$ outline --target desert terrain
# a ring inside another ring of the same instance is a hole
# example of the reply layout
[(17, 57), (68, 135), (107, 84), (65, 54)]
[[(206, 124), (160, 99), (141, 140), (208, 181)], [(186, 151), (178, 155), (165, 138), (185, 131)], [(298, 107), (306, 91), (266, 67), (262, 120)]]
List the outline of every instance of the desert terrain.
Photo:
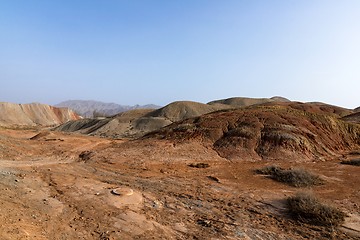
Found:
[[(340, 162), (360, 159), (360, 126), (354, 110), (318, 103), (299, 103), (287, 101), (264, 101), (238, 106), (239, 102), (233, 100), (201, 105), (194, 103), (174, 103), (179, 109), (166, 107), (156, 110), (138, 110), (99, 120), (88, 119), (65, 121), (57, 128), (48, 125), (32, 124), (25, 126), (8, 125), (0, 127), (0, 172), (1, 176), (0, 215), (0, 239), (265, 239), (360, 239), (360, 205), (359, 166), (344, 164)], [(326, 203), (345, 213), (344, 221), (337, 225), (316, 224), (296, 218), (288, 210), (287, 199), (301, 192), (311, 193)], [(290, 186), (274, 180), (263, 174), (257, 174), (256, 170), (268, 166), (275, 166), (285, 169), (299, 168), (310, 172), (322, 178), (322, 185), (303, 187)]]

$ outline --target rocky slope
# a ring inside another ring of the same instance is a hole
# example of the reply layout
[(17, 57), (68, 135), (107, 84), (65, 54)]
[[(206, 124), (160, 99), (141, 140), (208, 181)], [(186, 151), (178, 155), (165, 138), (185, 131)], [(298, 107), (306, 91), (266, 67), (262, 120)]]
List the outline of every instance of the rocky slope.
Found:
[(342, 119), (346, 121), (358, 123), (360, 123), (360, 112), (357, 112), (350, 114), (343, 117)]
[(343, 121), (339, 117), (344, 114), (342, 108), (312, 104), (290, 102), (288, 103), (259, 105), (240, 109), (233, 109), (215, 112), (178, 122), (152, 133), (148, 134), (146, 138), (168, 139), (174, 142), (199, 141), (217, 151), (220, 156), (232, 160), (253, 159), (284, 159), (289, 158), (304, 159), (320, 159), (324, 157), (335, 156), (343, 151), (360, 147), (360, 125)]
[(4, 102), (0, 102), (0, 126), (52, 126), (61, 124), (71, 120), (76, 120), (80, 118), (76, 113), (71, 110), (67, 108), (59, 108), (51, 106), (44, 104), (37, 103), (25, 104), (17, 104)]

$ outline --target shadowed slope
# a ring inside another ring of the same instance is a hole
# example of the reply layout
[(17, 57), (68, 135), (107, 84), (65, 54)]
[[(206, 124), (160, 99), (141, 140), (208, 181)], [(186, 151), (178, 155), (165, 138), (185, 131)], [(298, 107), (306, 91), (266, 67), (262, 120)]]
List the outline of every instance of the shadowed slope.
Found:
[(360, 112), (356, 112), (352, 114), (350, 114), (342, 118), (344, 120), (350, 122), (360, 123)]
[[(98, 119), (83, 119), (75, 121), (71, 121), (61, 125), (54, 129), (60, 131), (71, 132), (75, 132), (92, 135), (105, 137), (118, 138), (130, 137), (131, 138), (140, 136), (146, 132), (153, 130), (154, 126), (149, 124), (146, 126), (141, 126), (141, 120), (144, 115), (154, 110), (152, 109), (136, 109), (132, 110), (118, 114), (110, 118)], [(155, 130), (163, 126), (170, 124), (172, 122), (167, 122), (158, 127), (156, 125)]]

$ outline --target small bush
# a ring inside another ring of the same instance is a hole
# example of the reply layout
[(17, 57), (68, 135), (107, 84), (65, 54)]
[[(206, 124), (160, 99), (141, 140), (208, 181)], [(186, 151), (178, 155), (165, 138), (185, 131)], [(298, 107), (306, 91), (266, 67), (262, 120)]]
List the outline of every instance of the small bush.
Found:
[(290, 214), (295, 218), (300, 221), (318, 225), (331, 226), (337, 226), (344, 222), (346, 214), (340, 210), (333, 207), (325, 204), (321, 202), (321, 201), (311, 194), (307, 193), (299, 193), (295, 196), (287, 198), (287, 204)]
[(206, 168), (210, 167), (210, 165), (206, 163), (192, 163), (188, 165), (189, 167), (196, 168)]
[(278, 172), (286, 170), (277, 166), (267, 166), (261, 169), (257, 169), (254, 171), (258, 174), (269, 175), (273, 176), (271, 175), (276, 175)]
[(360, 166), (360, 159), (352, 159), (354, 160), (342, 161), (341, 164), (353, 165), (356, 166)]
[(270, 177), (271, 178), (277, 181), (288, 184), (288, 185), (296, 187), (306, 187), (323, 184), (324, 182), (320, 177), (309, 172), (304, 169), (288, 169), (288, 170), (275, 166), (268, 166), (264, 168), (256, 170), (255, 172), (259, 174), (269, 175)]
[(91, 158), (94, 154), (94, 152), (90, 151), (84, 151), (79, 154), (79, 158), (84, 161), (87, 161), (91, 159)]

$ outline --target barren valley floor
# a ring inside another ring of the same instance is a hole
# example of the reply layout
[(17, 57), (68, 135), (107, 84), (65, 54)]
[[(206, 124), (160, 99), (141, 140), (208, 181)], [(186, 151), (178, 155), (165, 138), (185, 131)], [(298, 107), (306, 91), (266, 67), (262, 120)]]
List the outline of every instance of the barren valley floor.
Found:
[[(146, 139), (140, 140), (116, 140), (55, 132), (38, 129), (22, 130), (0, 129), (0, 233), (1, 239), (360, 239), (360, 204), (359, 167), (340, 164), (340, 158), (311, 161), (280, 160), (274, 161), (252, 161), (248, 159), (231, 161), (221, 157), (212, 149), (193, 142), (185, 142), (178, 144), (165, 140)], [(310, 191), (348, 214), (345, 223), (338, 228), (319, 226), (299, 222), (291, 218), (286, 208), (286, 198), (300, 191)], [(300, 189), (276, 182), (262, 175), (255, 174), (253, 170), (274, 164), (283, 168), (301, 167), (319, 175), (326, 181), (324, 185)], [(358, 155), (344, 153), (343, 159), (358, 158)]]

